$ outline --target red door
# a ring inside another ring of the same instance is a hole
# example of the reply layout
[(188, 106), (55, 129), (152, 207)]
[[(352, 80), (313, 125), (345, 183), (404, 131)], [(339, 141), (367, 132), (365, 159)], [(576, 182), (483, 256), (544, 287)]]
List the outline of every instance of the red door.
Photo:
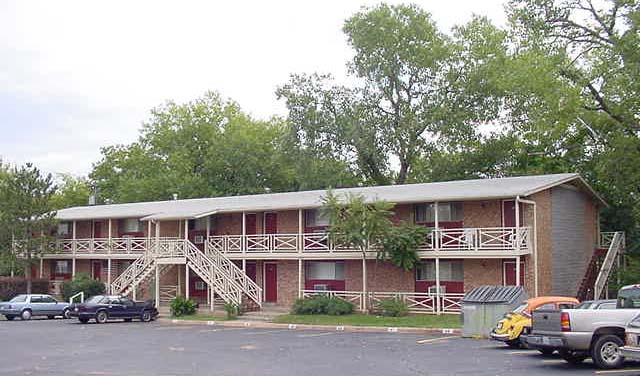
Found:
[[(503, 227), (515, 227), (516, 225), (515, 200), (506, 200), (502, 202), (502, 209)], [(520, 204), (519, 211), (519, 221), (521, 227), (523, 224), (523, 206), (524, 205)]]
[(246, 234), (249, 235), (255, 235), (257, 232), (256, 228), (257, 226), (257, 217), (255, 213), (250, 213), (252, 214), (246, 214), (245, 217), (245, 226)]
[(265, 263), (265, 274), (264, 278), (265, 286), (265, 302), (277, 302), (277, 264), (273, 263)]
[[(503, 261), (503, 284), (506, 286), (516, 286), (516, 265), (515, 261)], [(525, 270), (525, 263), (521, 260), (520, 271), (520, 285), (524, 286)]]
[(102, 261), (92, 261), (92, 278), (96, 280), (99, 280), (101, 275)]
[(201, 302), (207, 300), (207, 286), (205, 282), (201, 278), (190, 271), (189, 278), (189, 292), (190, 298), (194, 298), (196, 300)]
[(264, 214), (264, 234), (276, 234), (277, 232), (277, 213), (275, 212), (268, 212)]
[(94, 230), (93, 237), (96, 238), (102, 238), (102, 222), (96, 221), (95, 220), (93, 224), (94, 226)]

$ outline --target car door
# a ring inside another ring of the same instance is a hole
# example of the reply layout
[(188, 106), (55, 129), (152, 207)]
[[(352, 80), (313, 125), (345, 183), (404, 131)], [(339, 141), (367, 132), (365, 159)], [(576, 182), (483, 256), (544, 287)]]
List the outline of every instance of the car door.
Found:
[(128, 318), (133, 318), (138, 316), (137, 312), (137, 308), (135, 304), (131, 299), (125, 297), (121, 297), (123, 298), (120, 298), (122, 304), (123, 310), (123, 316), (121, 317)]
[(43, 309), (47, 315), (61, 315), (61, 310), (57, 310), (57, 301), (52, 297), (48, 295), (43, 295), (42, 298), (43, 305)]
[(31, 295), (30, 297), (29, 306), (31, 310), (33, 316), (38, 316), (47, 315), (46, 308), (46, 303), (44, 303), (43, 298), (41, 295)]
[(108, 314), (110, 318), (122, 318), (124, 314), (124, 308), (119, 298), (115, 298), (111, 297), (113, 298), (108, 298), (107, 304)]

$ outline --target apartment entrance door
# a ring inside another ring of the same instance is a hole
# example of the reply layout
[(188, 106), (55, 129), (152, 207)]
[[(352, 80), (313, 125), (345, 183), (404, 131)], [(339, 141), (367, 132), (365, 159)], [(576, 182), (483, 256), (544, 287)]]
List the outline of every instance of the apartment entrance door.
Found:
[(264, 283), (265, 295), (265, 302), (277, 302), (277, 263), (265, 263)]

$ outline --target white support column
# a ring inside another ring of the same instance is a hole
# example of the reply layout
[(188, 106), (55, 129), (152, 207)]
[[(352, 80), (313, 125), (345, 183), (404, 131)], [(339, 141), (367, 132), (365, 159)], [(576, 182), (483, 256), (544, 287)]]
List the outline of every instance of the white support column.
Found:
[(242, 215), (242, 233), (241, 250), (243, 254), (245, 253), (246, 249), (247, 242), (246, 241), (246, 214), (243, 210)]
[(303, 233), (304, 229), (304, 224), (303, 209), (299, 209), (298, 212), (298, 248), (298, 253), (302, 253), (304, 249), (304, 237)]
[[(111, 243), (112, 241), (112, 221), (110, 217), (108, 220), (108, 253), (111, 253), (112, 247)], [(110, 288), (110, 283), (109, 286)]]
[(112, 259), (110, 258), (108, 258), (107, 263), (107, 290), (110, 295), (111, 293), (111, 284), (112, 266)]
[(40, 258), (40, 265), (39, 276), (38, 276), (41, 280), (43, 277), (43, 268), (44, 270), (43, 264), (43, 260), (44, 259)]
[(184, 222), (184, 239), (187, 240), (188, 238), (188, 219), (185, 219)]
[(303, 270), (303, 262), (301, 258), (299, 258), (298, 261), (298, 298), (302, 298), (303, 294), (302, 293), (303, 288), (302, 287), (302, 283), (303, 283), (302, 279), (303, 275), (302, 276)]
[(365, 312), (367, 311), (367, 302), (368, 298), (367, 293), (367, 273), (366, 262), (366, 258), (363, 257), (362, 264), (362, 282), (363, 300), (362, 307)]
[(438, 315), (441, 313), (441, 309), (440, 305), (441, 301), (440, 294), (440, 269), (439, 258), (435, 258), (435, 266), (436, 288), (436, 312)]
[(521, 284), (520, 278), (521, 266), (520, 267), (521, 258), (522, 257), (518, 256), (516, 258), (516, 264), (515, 268), (516, 276), (515, 281), (516, 279), (516, 286), (520, 286)]
[(243, 258), (242, 261), (242, 269), (243, 273), (247, 274), (246, 273), (246, 259)]
[(150, 220), (146, 222), (148, 222), (147, 231), (147, 241), (150, 242), (151, 238), (152, 229), (152, 225), (151, 220)]
[(75, 219), (72, 223), (72, 253), (73, 251), (72, 260), (72, 279), (75, 278), (76, 270), (76, 262), (75, 255), (77, 250), (76, 231), (76, 222)]
[(206, 232), (207, 240), (210, 236), (211, 232), (211, 216), (207, 216), (206, 225)]
[(189, 263), (186, 263), (185, 266), (185, 297), (188, 301), (190, 294), (190, 286), (189, 282), (190, 276), (189, 277), (190, 271)]
[(440, 246), (440, 234), (438, 228), (439, 227), (438, 202), (434, 202), (434, 229), (435, 233), (433, 235), (434, 247), (436, 251), (439, 250)]
[(72, 279), (75, 278), (76, 272), (76, 259), (77, 258), (73, 257), (72, 262)]
[(137, 299), (137, 285), (134, 285), (132, 291), (132, 298), (135, 302)]
[(155, 296), (156, 308), (159, 308), (160, 304), (160, 289), (159, 266), (156, 262), (155, 269)]
[(520, 248), (520, 214), (521, 216), (520, 209), (520, 198), (518, 195), (515, 199), (514, 203), (515, 207), (515, 225), (516, 237), (515, 235), (516, 242), (515, 246), (516, 252), (518, 252), (519, 254)]
[(210, 311), (213, 312), (214, 312), (215, 308), (215, 300), (214, 302), (215, 295), (214, 290), (210, 288), (209, 290), (210, 298)]

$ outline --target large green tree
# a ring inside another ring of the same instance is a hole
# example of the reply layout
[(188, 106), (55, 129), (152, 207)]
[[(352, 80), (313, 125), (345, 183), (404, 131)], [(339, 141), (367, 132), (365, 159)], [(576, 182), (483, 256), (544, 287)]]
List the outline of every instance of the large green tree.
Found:
[(496, 117), (498, 107), (494, 104), (498, 97), (490, 76), (499, 73), (489, 67), (502, 60), (505, 53), (504, 34), (483, 18), (476, 18), (467, 25), (454, 29), (450, 35), (439, 30), (429, 13), (413, 5), (390, 6), (383, 4), (357, 13), (346, 21), (343, 29), (354, 52), (354, 57), (349, 66), (355, 86), (351, 87), (337, 85), (329, 76), (316, 74), (308, 75), (294, 75), (289, 82), (278, 89), (277, 94), (286, 101), (294, 133), (302, 147), (333, 155), (350, 164), (353, 171), (369, 184), (405, 183), (409, 180), (418, 159), (444, 149), (456, 148), (476, 139), (478, 135), (477, 126)]

